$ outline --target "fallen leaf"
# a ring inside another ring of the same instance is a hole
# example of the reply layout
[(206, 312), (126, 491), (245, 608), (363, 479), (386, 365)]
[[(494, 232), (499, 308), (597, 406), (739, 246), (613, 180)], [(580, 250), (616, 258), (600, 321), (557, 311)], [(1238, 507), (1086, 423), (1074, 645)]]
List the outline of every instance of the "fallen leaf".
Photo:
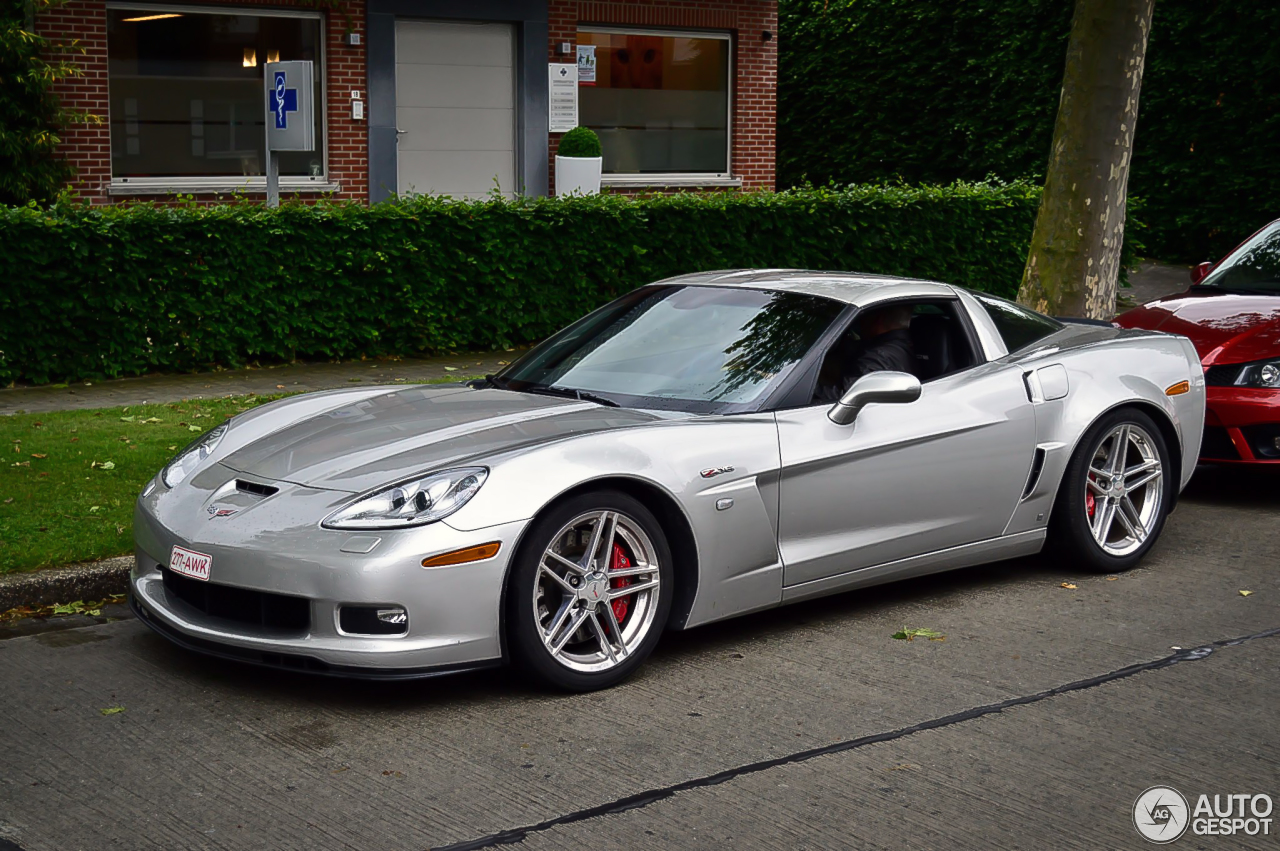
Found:
[(120, 421), (128, 423), (132, 423), (136, 421), (136, 416), (128, 416), (126, 417), (120, 417)]
[(1107, 581), (1117, 581), (1119, 577), (1114, 576), (1105, 577)]
[(105, 716), (118, 714), (125, 711), (125, 707), (121, 706), (116, 706), (100, 709), (100, 713)]
[(188, 432), (198, 432), (203, 431), (201, 427), (196, 425), (188, 426)]
[(945, 639), (945, 635), (929, 628), (908, 628), (904, 626), (901, 631), (892, 635), (892, 639), (912, 641), (917, 637), (927, 638), (931, 640), (941, 640)]
[(38, 421), (32, 424), (34, 428), (39, 428), (43, 427), (43, 423)]
[(176, 451), (176, 446), (169, 446), (168, 449), (170, 451)]
[(90, 512), (91, 513), (95, 513), (101, 510), (101, 506), (98, 506), (94, 505), (96, 506), (91, 506), (89, 510)]
[(285, 389), (285, 385), (281, 384), (277, 384), (279, 385), (276, 385), (276, 389), (281, 389), (281, 390)]
[(509, 365), (509, 361), (498, 361), (498, 365)]
[(148, 424), (160, 423), (163, 422), (160, 418), (152, 417), (140, 421), (141, 423)]
[(49, 456), (44, 453), (32, 453), (30, 457), (37, 459), (41, 459), (41, 460), (45, 459)]
[(77, 437), (72, 437), (71, 439), (70, 437), (70, 442), (79, 442), (80, 439)]
[(115, 466), (114, 462), (110, 461), (107, 461), (100, 464), (99, 468), (105, 471), (114, 470)]
[(1074, 590), (1077, 588), (1077, 585), (1073, 583), (1064, 582), (1059, 586), (1065, 589)]
[(14, 498), (11, 497), (4, 500), (4, 504), (10, 504), (14, 502)]
[(1240, 596), (1245, 597), (1250, 596), (1253, 592), (1249, 590), (1240, 590), (1239, 592)]
[(449, 367), (447, 365), (444, 369), (451, 372), (453, 371), (457, 371), (457, 367)]
[(15, 462), (10, 466), (17, 467), (30, 467), (31, 465), (30, 461), (25, 461), (23, 462)]

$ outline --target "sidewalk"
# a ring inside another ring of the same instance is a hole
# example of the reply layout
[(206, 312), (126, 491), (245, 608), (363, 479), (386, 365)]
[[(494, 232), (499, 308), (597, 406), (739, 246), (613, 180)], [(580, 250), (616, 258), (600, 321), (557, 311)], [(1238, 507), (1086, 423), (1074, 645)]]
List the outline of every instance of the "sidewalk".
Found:
[(0, 415), (125, 406), (146, 403), (166, 404), (186, 399), (289, 392), (304, 392), (363, 384), (370, 385), (470, 377), (496, 372), (527, 349), (509, 351), (463, 354), (426, 359), (350, 361), (337, 363), (301, 363), (270, 367), (194, 374), (160, 374), (73, 384), (66, 387), (20, 387), (0, 389)]
[(1191, 286), (1188, 266), (1161, 263), (1157, 261), (1144, 260), (1129, 276), (1130, 287), (1119, 289), (1117, 304), (1117, 314), (1167, 295), (1184, 292)]

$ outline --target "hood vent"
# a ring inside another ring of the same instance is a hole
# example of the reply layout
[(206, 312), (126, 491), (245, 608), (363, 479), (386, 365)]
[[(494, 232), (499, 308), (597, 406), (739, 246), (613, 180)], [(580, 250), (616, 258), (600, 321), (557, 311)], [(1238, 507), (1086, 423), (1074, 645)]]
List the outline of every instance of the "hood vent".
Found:
[(245, 480), (237, 479), (235, 483), (236, 490), (242, 493), (253, 495), (263, 498), (271, 496), (278, 492), (279, 488)]

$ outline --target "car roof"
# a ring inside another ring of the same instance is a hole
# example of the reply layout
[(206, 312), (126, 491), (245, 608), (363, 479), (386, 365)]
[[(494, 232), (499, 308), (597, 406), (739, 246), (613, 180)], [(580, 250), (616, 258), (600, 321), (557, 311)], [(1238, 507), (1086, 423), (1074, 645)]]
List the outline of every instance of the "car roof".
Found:
[(949, 285), (927, 280), (881, 275), (845, 272), (787, 269), (739, 269), (701, 272), (672, 277), (655, 283), (665, 285), (735, 287), (799, 293), (832, 299), (856, 306), (864, 305), (895, 297), (955, 297), (955, 288)]

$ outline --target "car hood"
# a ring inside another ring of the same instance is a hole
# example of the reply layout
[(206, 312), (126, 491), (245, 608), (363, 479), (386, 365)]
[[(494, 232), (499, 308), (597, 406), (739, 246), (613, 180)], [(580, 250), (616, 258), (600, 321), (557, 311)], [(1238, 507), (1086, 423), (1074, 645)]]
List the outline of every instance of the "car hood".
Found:
[(423, 388), (401, 389), (340, 406), (286, 426), (230, 452), (220, 463), (234, 471), (275, 481), (285, 481), (317, 488), (359, 493), (416, 474), (468, 462), (480, 462), (490, 456), (564, 438), (604, 430), (631, 427), (666, 418), (658, 414), (551, 397), (491, 389)]
[(1248, 362), (1280, 354), (1280, 296), (1240, 294), (1214, 291), (1210, 288), (1194, 288), (1185, 293), (1163, 298), (1122, 314), (1115, 322), (1123, 327), (1155, 330), (1187, 336), (1192, 341), (1205, 365)]

